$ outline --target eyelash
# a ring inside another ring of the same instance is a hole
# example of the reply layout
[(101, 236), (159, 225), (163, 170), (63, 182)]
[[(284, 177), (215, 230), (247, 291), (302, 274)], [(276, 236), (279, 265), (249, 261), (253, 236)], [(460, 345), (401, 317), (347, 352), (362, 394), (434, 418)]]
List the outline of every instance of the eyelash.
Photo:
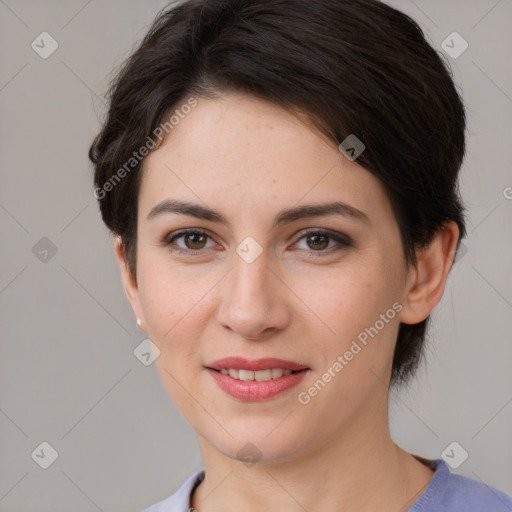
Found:
[[(348, 236), (324, 230), (314, 229), (310, 229), (301, 233), (294, 245), (303, 239), (313, 235), (318, 235), (327, 237), (330, 240), (336, 241), (339, 245), (339, 247), (326, 249), (318, 251), (311, 250), (307, 251), (315, 255), (314, 257), (323, 257), (339, 251), (344, 248), (353, 247), (353, 244), (351, 240)], [(172, 243), (176, 240), (190, 234), (198, 234), (213, 239), (210, 233), (204, 229), (196, 228), (192, 228), (188, 229), (182, 230), (170, 236), (165, 237), (162, 241), (162, 245), (172, 251), (179, 254), (183, 254), (187, 256), (194, 256), (206, 249), (186, 249), (171, 247)]]

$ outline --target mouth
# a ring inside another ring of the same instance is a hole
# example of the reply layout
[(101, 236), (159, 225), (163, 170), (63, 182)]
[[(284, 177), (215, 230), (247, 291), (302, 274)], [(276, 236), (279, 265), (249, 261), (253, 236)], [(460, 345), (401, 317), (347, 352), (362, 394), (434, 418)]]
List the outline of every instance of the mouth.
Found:
[(236, 380), (245, 381), (256, 381), (260, 382), (278, 379), (285, 376), (305, 371), (308, 369), (296, 370), (278, 368), (274, 368), (254, 371), (252, 370), (228, 368), (221, 368), (220, 370), (206, 367), (209, 369), (230, 377)]
[(241, 357), (226, 357), (205, 365), (208, 368), (219, 371), (239, 370), (249, 370), (254, 372), (263, 371), (281, 370), (286, 371), (290, 370), (291, 372), (309, 369), (306, 365), (297, 362), (276, 358), (270, 358), (270, 357), (251, 360)]
[(212, 377), (222, 391), (234, 398), (245, 401), (259, 401), (272, 398), (297, 385), (311, 369), (299, 363), (275, 358), (268, 358), (250, 361), (243, 358), (230, 357), (205, 365), (205, 368)]

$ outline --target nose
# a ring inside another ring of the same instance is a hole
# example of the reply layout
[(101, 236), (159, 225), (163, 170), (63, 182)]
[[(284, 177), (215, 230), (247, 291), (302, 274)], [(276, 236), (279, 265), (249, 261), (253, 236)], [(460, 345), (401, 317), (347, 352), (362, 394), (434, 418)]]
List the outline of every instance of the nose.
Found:
[(270, 267), (265, 251), (255, 261), (248, 263), (236, 254), (234, 255), (233, 262), (234, 267), (226, 278), (221, 290), (222, 298), (217, 314), (217, 319), (220, 324), (236, 333), (242, 338), (250, 340), (263, 340), (283, 329), (287, 326), (290, 320), (290, 312), (286, 292), (287, 288), (274, 269)]

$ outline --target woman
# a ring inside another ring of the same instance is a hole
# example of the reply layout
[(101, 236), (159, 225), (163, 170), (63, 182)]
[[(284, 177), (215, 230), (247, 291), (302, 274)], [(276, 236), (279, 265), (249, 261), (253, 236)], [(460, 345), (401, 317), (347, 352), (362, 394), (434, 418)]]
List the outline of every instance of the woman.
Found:
[(474, 480), (451, 473), (444, 459), (429, 460), (406, 452), (392, 441), (388, 426), (389, 385), (407, 382), (419, 364), (429, 315), (443, 295), (446, 280), (465, 230), (464, 212), (456, 184), (465, 149), (465, 110), (446, 67), (413, 20), (384, 3), (371, 0), (191, 0), (164, 11), (114, 81), (107, 118), (89, 153), (95, 168), (95, 192), (105, 223), (114, 234), (124, 287), (141, 329), (149, 334), (161, 379), (182, 414), (197, 432), (205, 469), (190, 477), (176, 493), (146, 511), (288, 510), (369, 511), (512, 511), (511, 497)]

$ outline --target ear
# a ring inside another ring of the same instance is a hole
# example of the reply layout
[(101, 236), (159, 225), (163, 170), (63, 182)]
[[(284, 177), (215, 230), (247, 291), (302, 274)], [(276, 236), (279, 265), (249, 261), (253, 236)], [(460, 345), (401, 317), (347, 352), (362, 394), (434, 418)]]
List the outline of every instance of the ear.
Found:
[(425, 248), (417, 252), (417, 264), (409, 270), (404, 300), (402, 304), (403, 308), (400, 314), (400, 321), (407, 324), (416, 324), (426, 319), (442, 297), (449, 271), (455, 258), (459, 236), (459, 230), (455, 221), (448, 221), (435, 235), (431, 243)]
[(140, 320), (139, 328), (142, 330), (147, 332), (145, 319), (141, 305), (138, 286), (135, 278), (129, 268), (127, 260), (125, 256), (122, 244), (121, 237), (117, 236), (115, 240), (115, 252), (120, 268), (123, 285), (126, 296), (131, 305), (137, 319)]

